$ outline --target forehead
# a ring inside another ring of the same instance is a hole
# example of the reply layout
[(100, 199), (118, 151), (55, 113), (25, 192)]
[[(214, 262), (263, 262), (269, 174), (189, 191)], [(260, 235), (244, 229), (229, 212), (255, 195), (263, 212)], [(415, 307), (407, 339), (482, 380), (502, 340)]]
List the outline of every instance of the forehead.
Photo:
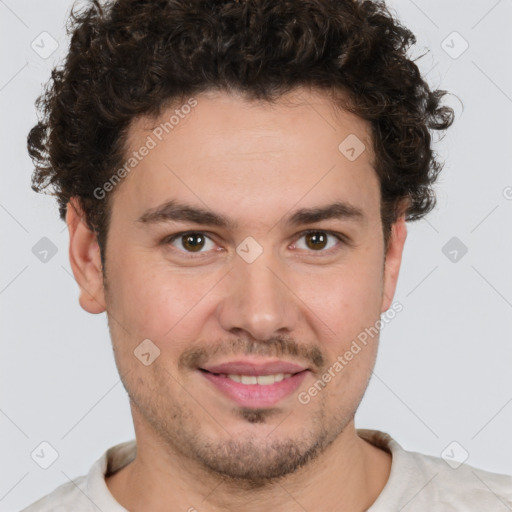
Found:
[[(127, 137), (126, 158), (147, 146), (152, 147), (128, 174), (116, 193), (124, 203), (128, 202), (137, 219), (148, 210), (170, 200), (177, 200), (214, 210), (229, 219), (236, 212), (242, 217), (251, 218), (251, 211), (260, 216), (270, 208), (275, 213), (289, 211), (293, 206), (310, 207), (338, 201), (349, 203), (363, 210), (377, 210), (380, 196), (378, 179), (373, 168), (373, 155), (368, 123), (349, 112), (335, 110), (331, 98), (321, 92), (299, 90), (282, 97), (274, 103), (249, 101), (239, 95), (220, 92), (202, 93), (166, 109), (158, 119), (140, 118), (132, 123)], [(237, 204), (245, 207), (236, 211)]]
[[(365, 156), (370, 160), (373, 156), (368, 123), (360, 117), (338, 108), (330, 95), (317, 89), (298, 88), (270, 102), (262, 100), (248, 100), (241, 92), (208, 91), (176, 101), (157, 118), (144, 116), (134, 119), (129, 128), (126, 144), (128, 151), (135, 150), (142, 145), (149, 134), (159, 144), (165, 139), (169, 143), (182, 141), (193, 135), (195, 140), (207, 150), (217, 149), (217, 153), (229, 148), (231, 153), (238, 149), (240, 153), (253, 151), (256, 158), (266, 150), (279, 150), (283, 148), (283, 143), (304, 142), (304, 137), (310, 141), (309, 147), (323, 137), (328, 145), (345, 134), (355, 134), (365, 145)], [(210, 147), (209, 141), (215, 143), (214, 147)], [(293, 146), (289, 149), (301, 150)], [(330, 132), (331, 137), (324, 137)]]

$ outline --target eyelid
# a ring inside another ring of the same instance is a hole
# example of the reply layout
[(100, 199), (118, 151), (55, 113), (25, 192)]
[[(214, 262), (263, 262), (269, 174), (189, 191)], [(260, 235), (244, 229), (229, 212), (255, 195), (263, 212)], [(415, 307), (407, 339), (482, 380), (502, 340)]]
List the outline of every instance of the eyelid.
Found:
[[(308, 234), (321, 232), (334, 237), (343, 245), (351, 245), (351, 243), (347, 236), (341, 233), (323, 229), (311, 229), (311, 228), (300, 232), (295, 235), (293, 244), (295, 244), (299, 239)], [(180, 232), (164, 237), (161, 243), (164, 245), (169, 245), (174, 241), (179, 238), (189, 234), (199, 234), (204, 235), (213, 242), (216, 243), (212, 236), (213, 234), (208, 231), (196, 230), (189, 230)], [(209, 253), (200, 252), (196, 253), (184, 251), (176, 249), (180, 254), (184, 254), (188, 258), (194, 258), (203, 257)], [(315, 253), (319, 256), (327, 254), (331, 254), (331, 250), (335, 252), (340, 249), (339, 245), (326, 251), (321, 250), (317, 251), (311, 250), (307, 252), (316, 256)]]

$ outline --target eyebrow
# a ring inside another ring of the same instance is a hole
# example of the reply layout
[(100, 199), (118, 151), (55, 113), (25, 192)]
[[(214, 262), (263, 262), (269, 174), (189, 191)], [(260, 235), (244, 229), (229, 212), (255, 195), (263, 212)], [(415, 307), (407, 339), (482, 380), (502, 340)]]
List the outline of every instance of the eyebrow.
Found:
[[(163, 204), (147, 210), (138, 218), (137, 222), (148, 224), (183, 221), (197, 224), (214, 226), (231, 230), (235, 230), (238, 225), (235, 221), (224, 215), (203, 208), (181, 203), (175, 200), (171, 200)], [(302, 208), (285, 217), (285, 224), (292, 226), (311, 224), (321, 221), (334, 219), (355, 221), (361, 223), (366, 222), (366, 216), (363, 210), (347, 202), (337, 201), (328, 205), (311, 208)]]

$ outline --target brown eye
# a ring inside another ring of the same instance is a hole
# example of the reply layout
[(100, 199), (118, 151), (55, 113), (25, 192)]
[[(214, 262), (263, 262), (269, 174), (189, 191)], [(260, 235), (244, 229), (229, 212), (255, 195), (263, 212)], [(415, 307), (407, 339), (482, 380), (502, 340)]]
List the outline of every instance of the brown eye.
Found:
[(314, 250), (322, 249), (326, 246), (327, 242), (327, 238), (326, 233), (322, 232), (309, 232), (304, 235), (306, 239), (306, 243), (308, 247)]
[(199, 233), (193, 233), (187, 234), (182, 236), (181, 240), (184, 248), (192, 252), (196, 252), (201, 250), (204, 245), (205, 241), (205, 237)]
[[(332, 233), (328, 231), (312, 230), (303, 233), (295, 244), (296, 248), (302, 249), (309, 252), (317, 252), (321, 254), (329, 254), (341, 248), (345, 241), (343, 235)], [(300, 247), (303, 243), (305, 247)], [(301, 242), (303, 238), (305, 243)]]
[(188, 232), (186, 233), (179, 233), (167, 239), (166, 243), (176, 247), (181, 253), (200, 253), (207, 252), (202, 249), (209, 249), (212, 247), (208, 247), (208, 242), (213, 246), (215, 245), (208, 236), (200, 232)]

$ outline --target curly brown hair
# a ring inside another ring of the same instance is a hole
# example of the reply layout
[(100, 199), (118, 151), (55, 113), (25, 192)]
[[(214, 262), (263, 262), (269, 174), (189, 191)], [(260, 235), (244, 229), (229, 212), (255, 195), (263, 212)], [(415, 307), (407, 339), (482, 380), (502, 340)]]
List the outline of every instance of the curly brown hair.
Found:
[(336, 104), (370, 122), (375, 159), (374, 166), (381, 185), (381, 210), (384, 239), (387, 245), (392, 223), (404, 212), (408, 221), (420, 219), (436, 205), (432, 186), (443, 166), (432, 149), (431, 131), (447, 129), (453, 123), (454, 111), (440, 102), (446, 91), (430, 89), (406, 51), (416, 42), (415, 35), (396, 20), (383, 2), (363, 0), (120, 0), (103, 3), (93, 0), (82, 11), (72, 10), (67, 29), (71, 37), (69, 52), (62, 66), (54, 68), (44, 93), (36, 100), (40, 120), (28, 134), (28, 151), (35, 165), (31, 188), (39, 192), (49, 188), (57, 197), (61, 219), (65, 218), (68, 201), (76, 195), (89, 228), (96, 232), (103, 259), (108, 227), (110, 196), (103, 200), (93, 194), (124, 161), (129, 124), (139, 116), (157, 117), (171, 104), (207, 90), (239, 91), (247, 98), (272, 102), (299, 86), (310, 86), (331, 92)]

